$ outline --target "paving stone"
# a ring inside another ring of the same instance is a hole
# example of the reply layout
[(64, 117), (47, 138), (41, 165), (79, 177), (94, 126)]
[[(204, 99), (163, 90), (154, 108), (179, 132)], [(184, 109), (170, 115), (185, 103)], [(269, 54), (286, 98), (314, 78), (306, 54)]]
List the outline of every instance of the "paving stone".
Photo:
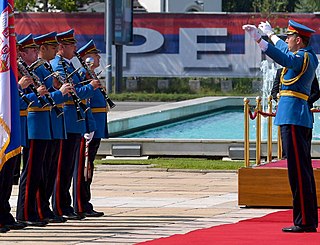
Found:
[[(146, 171), (145, 169), (127, 170), (123, 167), (110, 171), (104, 166), (98, 166), (95, 171), (92, 187), (92, 202), (96, 210), (105, 212), (105, 216), (98, 218), (87, 218), (81, 221), (71, 221), (61, 224), (50, 224), (44, 228), (28, 227), (23, 230), (0, 234), (0, 244), (60, 244), (72, 245), (95, 244), (113, 244), (118, 245), (133, 244), (144, 241), (177, 234), (183, 234), (190, 231), (225, 224), (233, 223), (243, 219), (261, 216), (278, 210), (272, 209), (254, 209), (242, 208), (237, 205), (237, 172), (205, 172), (165, 171), (161, 170), (153, 171)], [(10, 202), (14, 216), (16, 208), (18, 188), (14, 186)]]

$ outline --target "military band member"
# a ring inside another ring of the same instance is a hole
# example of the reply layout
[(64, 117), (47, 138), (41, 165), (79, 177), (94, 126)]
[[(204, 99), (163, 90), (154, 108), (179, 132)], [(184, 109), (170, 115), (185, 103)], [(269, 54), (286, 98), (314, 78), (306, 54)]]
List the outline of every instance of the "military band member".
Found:
[[(91, 217), (99, 217), (105, 214), (102, 212), (95, 211), (91, 202), (91, 184), (93, 179), (94, 167), (94, 160), (100, 144), (101, 138), (108, 138), (107, 116), (108, 106), (106, 101), (100, 90), (95, 90), (93, 97), (90, 98), (88, 104), (91, 109), (92, 116), (88, 113), (87, 118), (88, 131), (85, 135), (81, 143), (82, 154), (85, 150), (86, 144), (88, 144), (88, 153), (87, 160), (83, 153), (80, 157), (79, 165), (79, 171), (74, 171), (74, 178), (80, 179), (81, 186), (79, 191), (74, 192), (74, 199), (80, 199), (85, 212), (86, 216)], [(84, 61), (89, 58), (92, 63), (88, 66), (93, 72), (100, 64), (100, 56), (99, 54), (101, 51), (97, 49), (93, 40), (90, 40), (87, 44), (80, 48), (78, 52)], [(88, 79), (89, 77), (84, 67), (80, 72), (84, 80)], [(84, 171), (85, 161), (87, 161), (87, 166)], [(85, 178), (83, 172), (86, 171), (86, 180)]]
[[(42, 174), (41, 182), (39, 186), (39, 193), (37, 196), (38, 212), (40, 219), (52, 223), (59, 223), (67, 221), (63, 217), (57, 216), (54, 214), (50, 207), (50, 199), (53, 192), (57, 169), (60, 150), (60, 144), (61, 140), (66, 138), (65, 123), (63, 114), (59, 115), (59, 110), (56, 111), (51, 109), (50, 114), (51, 129), (52, 137), (47, 148), (45, 158)], [(66, 83), (61, 85), (58, 80), (52, 76), (50, 61), (54, 58), (57, 52), (58, 44), (56, 37), (57, 32), (52, 32), (38, 36), (34, 38), (35, 43), (39, 46), (39, 50), (38, 57), (46, 63), (35, 69), (36, 75), (44, 82), (52, 98), (57, 105), (57, 106), (62, 112), (63, 108), (62, 103), (68, 99), (67, 93), (72, 90), (72, 85)]]
[(312, 82), (315, 76), (315, 71), (318, 65), (318, 60), (315, 53), (309, 43), (311, 36), (315, 31), (301, 24), (289, 19), (287, 37), (285, 42), (275, 35), (269, 23), (267, 22), (261, 22), (259, 27), (273, 42), (274, 46), (262, 39), (255, 25), (244, 25), (243, 27), (258, 44), (261, 49), (276, 62), (284, 67), (281, 74), (281, 87), (280, 98), (274, 123), (280, 126), (283, 146), (287, 156), (288, 173), (293, 199), (293, 220), (294, 226), (282, 228), (282, 232), (317, 232), (318, 220), (317, 200), (315, 183), (311, 161), (311, 147), (310, 140), (313, 124), (313, 117), (308, 102), (310, 94)]
[[(39, 107), (37, 103), (34, 103), (28, 110), (28, 118), (27, 116), (28, 126), (29, 149), (27, 162), (22, 172), (20, 180), (18, 199), (16, 217), (18, 221), (27, 225), (36, 226), (45, 226), (47, 222), (40, 221), (36, 208), (36, 194), (38, 190), (41, 176), (42, 167), (44, 163), (44, 158), (48, 142), (51, 139), (49, 107), (43, 108)], [(38, 54), (38, 48), (33, 39), (31, 34), (30, 34), (19, 41), (20, 47), (20, 55), (22, 59), (28, 66), (37, 60)], [(43, 94), (48, 93), (44, 85), (38, 87), (43, 91)]]
[[(61, 142), (61, 156), (58, 163), (58, 168), (53, 196), (53, 208), (56, 215), (62, 216), (68, 219), (81, 219), (85, 218), (84, 212), (81, 207), (76, 209), (77, 213), (76, 214), (71, 202), (71, 196), (69, 190), (71, 186), (72, 177), (75, 163), (79, 161), (79, 157), (80, 143), (82, 136), (86, 131), (85, 121), (80, 119), (86, 117), (81, 109), (81, 115), (78, 114), (71, 97), (64, 105), (64, 113), (66, 126), (67, 138)], [(61, 76), (65, 78), (69, 75), (73, 73), (75, 69), (71, 61), (76, 50), (76, 44), (77, 42), (74, 36), (74, 30), (72, 30), (57, 34), (57, 40), (59, 44), (58, 48), (58, 52), (55, 58), (51, 62), (53, 69), (59, 72)], [(73, 82), (77, 95), (82, 99), (86, 99), (92, 97), (95, 89), (100, 86), (99, 81), (93, 80), (87, 85), (83, 86), (79, 83), (83, 81), (77, 72), (71, 76), (71, 80), (66, 82)], [(75, 206), (77, 200), (73, 200), (73, 205)]]

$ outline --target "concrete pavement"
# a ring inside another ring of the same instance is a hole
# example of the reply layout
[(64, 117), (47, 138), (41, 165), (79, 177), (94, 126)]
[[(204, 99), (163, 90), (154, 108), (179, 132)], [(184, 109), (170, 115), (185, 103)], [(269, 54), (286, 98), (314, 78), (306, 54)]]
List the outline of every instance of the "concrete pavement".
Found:
[[(50, 224), (44, 228), (31, 227), (18, 231), (10, 231), (4, 234), (0, 234), (0, 244), (33, 244), (37, 243), (44, 244), (132, 244), (161, 237), (165, 237), (175, 234), (182, 234), (197, 229), (236, 222), (240, 220), (264, 215), (278, 210), (272, 209), (256, 209), (240, 208), (237, 204), (237, 173), (233, 171), (172, 171), (151, 169), (144, 166), (128, 166), (122, 167), (101, 165), (96, 168), (92, 189), (93, 193), (92, 201), (96, 210), (105, 212), (105, 216), (98, 218), (87, 218), (81, 221), (69, 221), (63, 224)], [(10, 201), (14, 212), (16, 207), (17, 193), (16, 185)]]
[[(240, 208), (237, 204), (237, 173), (233, 171), (184, 171), (160, 169), (151, 169), (146, 166), (114, 166), (98, 165), (94, 174), (92, 189), (93, 196), (92, 201), (96, 210), (105, 212), (105, 216), (98, 218), (87, 218), (81, 221), (68, 221), (63, 224), (50, 224), (44, 228), (31, 227), (18, 231), (10, 231), (4, 234), (0, 234), (0, 244), (58, 244), (77, 245), (88, 244), (92, 245), (97, 244), (120, 245), (131, 244), (177, 234), (183, 234), (192, 230), (205, 228), (223, 224), (233, 223), (243, 219), (262, 216), (268, 213), (278, 211), (274, 209), (254, 209)], [(117, 106), (108, 114), (112, 117), (127, 111), (163, 104), (162, 102), (116, 102)], [(10, 201), (14, 216), (16, 208), (18, 188), (14, 186)]]

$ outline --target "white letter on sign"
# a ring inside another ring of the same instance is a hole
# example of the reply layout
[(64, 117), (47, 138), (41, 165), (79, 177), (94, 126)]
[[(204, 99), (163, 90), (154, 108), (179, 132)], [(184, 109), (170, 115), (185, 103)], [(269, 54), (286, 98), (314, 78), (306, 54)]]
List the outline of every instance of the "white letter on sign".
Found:
[[(197, 38), (200, 36), (227, 36), (227, 28), (181, 28), (180, 31), (180, 44), (179, 42), (181, 59), (185, 68), (208, 68), (212, 67), (219, 68), (230, 68), (230, 64), (227, 59), (221, 59), (223, 55), (219, 54), (213, 54), (212, 51), (217, 51), (221, 52), (226, 51), (226, 43), (198, 43)], [(199, 51), (202, 51), (203, 54), (199, 55)]]
[(143, 36), (146, 40), (143, 44), (135, 46), (123, 46), (123, 66), (126, 67), (127, 58), (127, 54), (136, 54), (147, 53), (156, 50), (162, 46), (164, 42), (164, 38), (162, 34), (157, 31), (151, 29), (145, 28), (135, 28), (134, 27), (133, 32), (134, 35)]

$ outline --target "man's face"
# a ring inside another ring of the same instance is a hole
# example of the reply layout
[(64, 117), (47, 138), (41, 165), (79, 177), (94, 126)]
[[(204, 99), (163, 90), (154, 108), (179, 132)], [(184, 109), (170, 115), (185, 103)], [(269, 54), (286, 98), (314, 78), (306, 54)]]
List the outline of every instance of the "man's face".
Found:
[(63, 53), (63, 57), (67, 59), (72, 59), (74, 56), (74, 54), (76, 50), (76, 44), (62, 44)]
[(299, 49), (298, 44), (300, 37), (295, 34), (288, 34), (286, 40), (287, 45), (288, 43), (288, 47), (289, 51), (294, 52), (298, 50)]
[(38, 59), (38, 48), (26, 48), (21, 51), (20, 50), (20, 55), (23, 60), (29, 65), (31, 64)]
[(48, 61), (54, 58), (58, 50), (58, 45), (50, 44), (50, 45), (48, 44), (46, 45), (44, 45), (44, 49), (43, 50), (45, 54), (46, 58), (47, 61), (48, 59)]

